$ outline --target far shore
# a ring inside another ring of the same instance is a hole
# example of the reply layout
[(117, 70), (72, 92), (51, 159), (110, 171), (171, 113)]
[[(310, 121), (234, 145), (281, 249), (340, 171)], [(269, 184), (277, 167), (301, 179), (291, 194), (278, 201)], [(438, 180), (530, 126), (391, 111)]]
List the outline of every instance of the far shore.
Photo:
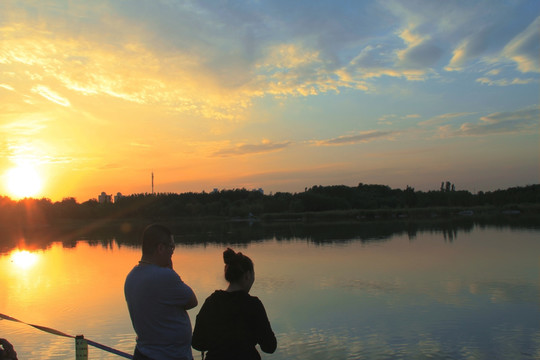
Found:
[(111, 217), (77, 218), (60, 218), (38, 223), (32, 223), (29, 218), (25, 223), (0, 223), (0, 229), (7, 229), (16, 227), (42, 229), (50, 227), (83, 227), (98, 228), (112, 226), (116, 226), (120, 224), (146, 224), (154, 222), (167, 223), (165, 224), (230, 222), (243, 223), (288, 223), (351, 222), (392, 221), (416, 221), (458, 219), (480, 219), (495, 218), (500, 220), (518, 218), (540, 218), (540, 204), (515, 204), (502, 206), (454, 207), (441, 207), (382, 209), (365, 209), (337, 210), (314, 212), (294, 212), (251, 214), (242, 217), (236, 216), (204, 216), (128, 217), (115, 216)]
[(476, 226), (508, 226), (518, 229), (540, 229), (540, 204), (525, 204), (500, 207), (456, 207), (396, 209), (357, 210), (250, 215), (243, 217), (148, 217), (126, 218), (122, 217), (82, 219), (63, 218), (39, 224), (27, 223), (0, 224), (0, 254), (8, 252), (15, 248), (36, 249), (45, 249), (52, 243), (59, 242), (68, 247), (76, 246), (77, 242), (82, 240), (108, 247), (115, 243), (119, 246), (139, 246), (139, 236), (145, 226), (151, 223), (161, 223), (171, 228), (177, 243), (188, 244), (206, 244), (210, 243), (225, 244), (239, 243), (244, 244), (254, 241), (262, 241), (266, 239), (286, 239), (297, 238), (319, 243), (331, 241), (346, 241), (337, 239), (356, 239), (362, 241), (383, 241), (395, 234), (404, 234), (414, 238), (419, 231), (440, 231), (445, 234), (445, 238), (453, 239), (459, 231), (469, 231)]

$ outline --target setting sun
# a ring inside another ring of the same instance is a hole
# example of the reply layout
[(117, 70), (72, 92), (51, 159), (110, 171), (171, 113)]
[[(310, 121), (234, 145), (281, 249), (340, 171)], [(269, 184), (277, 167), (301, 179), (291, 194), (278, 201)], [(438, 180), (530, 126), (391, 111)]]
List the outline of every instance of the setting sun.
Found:
[(40, 175), (34, 167), (30, 165), (20, 165), (10, 169), (6, 172), (5, 179), (7, 188), (11, 196), (15, 198), (35, 197), (42, 190), (42, 180)]

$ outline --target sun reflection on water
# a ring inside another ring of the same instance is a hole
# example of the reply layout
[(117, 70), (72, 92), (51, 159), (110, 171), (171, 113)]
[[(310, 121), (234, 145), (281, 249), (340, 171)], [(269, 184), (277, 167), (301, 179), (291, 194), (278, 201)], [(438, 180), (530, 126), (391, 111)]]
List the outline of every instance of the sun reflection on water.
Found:
[(38, 254), (31, 252), (27, 250), (14, 250), (11, 254), (11, 262), (16, 266), (21, 269), (28, 269), (34, 266), (38, 262), (39, 258)]

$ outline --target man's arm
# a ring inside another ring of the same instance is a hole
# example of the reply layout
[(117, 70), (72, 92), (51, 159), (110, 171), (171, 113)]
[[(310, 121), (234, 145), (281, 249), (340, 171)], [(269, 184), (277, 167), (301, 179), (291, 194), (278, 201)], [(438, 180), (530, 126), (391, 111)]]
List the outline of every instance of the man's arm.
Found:
[(192, 290), (192, 295), (188, 302), (185, 306), (184, 308), (185, 310), (189, 310), (197, 306), (198, 305), (198, 301), (196, 296), (194, 292)]
[(168, 270), (169, 277), (168, 278), (168, 292), (170, 296), (169, 300), (176, 305), (182, 307), (186, 310), (192, 309), (198, 305), (198, 301), (196, 296), (194, 292), (191, 287), (184, 283), (178, 274), (173, 270)]

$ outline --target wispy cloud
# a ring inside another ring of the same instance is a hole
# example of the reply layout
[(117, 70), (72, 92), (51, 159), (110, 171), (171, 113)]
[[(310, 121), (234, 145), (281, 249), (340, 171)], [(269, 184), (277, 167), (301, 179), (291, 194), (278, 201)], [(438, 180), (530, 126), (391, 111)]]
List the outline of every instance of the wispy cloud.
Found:
[(538, 16), (526, 29), (515, 37), (507, 44), (503, 50), (503, 55), (508, 58), (514, 61), (517, 65), (518, 70), (525, 73), (530, 72), (540, 73), (540, 16)]
[(410, 114), (403, 116), (392, 114), (382, 115), (378, 120), (378, 124), (392, 125), (397, 121), (401, 121), (413, 119), (417, 119), (421, 118), (421, 115), (417, 114)]
[(428, 69), (435, 66), (440, 59), (444, 51), (437, 43), (438, 42), (432, 40), (430, 36), (422, 36), (415, 34), (409, 29), (405, 29), (399, 35), (404, 41), (407, 46), (405, 49), (396, 51), (399, 60), (397, 64), (398, 66), (411, 69)]
[(383, 139), (391, 139), (399, 133), (395, 131), (377, 131), (367, 131), (356, 134), (350, 135), (338, 136), (340, 137), (320, 141), (316, 141), (315, 144), (319, 146), (328, 146), (347, 145), (359, 143), (364, 143), (376, 140)]
[(63, 155), (55, 155), (48, 152), (40, 142), (35, 143), (25, 140), (11, 139), (3, 143), (0, 143), (0, 155), (4, 158), (9, 160), (14, 163), (19, 163), (23, 162), (35, 164), (62, 164), (71, 162), (73, 158)]
[(40, 95), (50, 101), (59, 105), (66, 107), (70, 106), (70, 104), (69, 100), (63, 97), (57, 93), (46, 86), (40, 85), (39, 85), (32, 88), (32, 92), (36, 93)]
[(446, 123), (454, 119), (458, 119), (472, 115), (474, 113), (468, 113), (465, 112), (461, 113), (449, 113), (443, 114), (436, 116), (424, 121), (419, 122), (418, 125), (423, 126), (427, 126), (438, 125)]
[[(510, 62), (514, 63), (518, 71), (524, 73), (533, 72), (537, 73), (540, 72), (540, 62), (538, 54), (540, 53), (540, 15), (523, 29), (518, 30), (522, 24), (515, 24), (515, 20), (502, 22), (496, 27), (494, 23), (489, 23), (468, 36), (463, 38), (459, 44), (453, 51), (453, 55), (445, 70), (463, 70), (463, 67), (475, 59), (480, 59), (486, 62), (504, 64)], [(513, 17), (509, 14), (505, 14), (507, 20)]]
[(13, 91), (14, 91), (14, 88), (12, 86), (5, 84), (0, 84), (0, 88), (2, 88), (6, 90)]
[(151, 146), (151, 145), (146, 143), (138, 142), (132, 141), (134, 142), (130, 142), (130, 146), (141, 148), (150, 148)]
[[(61, 19), (54, 37), (49, 32), (22, 26), (15, 26), (17, 36), (11, 36), (12, 30), (0, 27), (0, 32), (5, 36), (1, 43), (2, 48), (7, 50), (0, 53), (0, 63), (6, 65), (5, 69), (17, 69), (19, 78), (34, 81), (59, 81), (64, 88), (84, 96), (103, 96), (120, 99), (137, 104), (156, 105), (174, 112), (190, 113), (218, 120), (238, 118), (250, 103), (251, 94), (242, 89), (226, 92), (196, 55), (179, 52), (158, 53), (147, 44), (129, 39), (118, 47), (102, 45), (107, 42), (101, 40), (98, 35), (86, 38), (85, 41), (74, 41), (71, 34), (62, 32), (62, 23), (66, 19)], [(32, 92), (62, 106), (70, 106), (70, 101), (57, 90), (45, 85), (37, 85), (32, 88)], [(126, 29), (115, 29), (114, 24), (104, 24), (104, 31), (114, 31), (118, 36), (119, 41), (124, 37)], [(18, 66), (23, 66), (24, 71), (20, 71)]]
[(10, 138), (12, 139), (18, 137), (30, 137), (35, 135), (47, 127), (47, 122), (50, 121), (42, 116), (29, 114), (20, 116), (14, 121), (7, 122), (0, 125), (0, 133), (4, 135), (6, 139)]
[(257, 87), (265, 92), (276, 96), (293, 95), (309, 96), (332, 91), (337, 91), (341, 87), (358, 87), (357, 81), (349, 77), (338, 76), (338, 72), (328, 70), (330, 64), (321, 57), (318, 51), (293, 44), (283, 44), (278, 46), (270, 48), (266, 56), (261, 63), (256, 65), (257, 71)]
[(256, 154), (272, 152), (279, 151), (291, 145), (291, 142), (286, 142), (274, 143), (270, 141), (264, 141), (259, 144), (238, 144), (234, 146), (230, 147), (224, 148), (215, 152), (212, 156), (221, 157), (226, 157), (244, 155)]
[(104, 164), (99, 166), (98, 168), (101, 170), (114, 170), (119, 169), (123, 167), (121, 164), (113, 163), (107, 163), (109, 164)]
[(540, 110), (537, 105), (536, 107), (519, 110), (511, 112), (506, 112), (494, 113), (480, 118), (480, 121), (476, 123), (463, 123), (458, 129), (454, 129), (449, 125), (440, 128), (441, 136), (445, 137), (466, 136), (485, 136), (497, 134), (513, 133), (534, 132), (538, 133), (540, 129)]
[(492, 79), (488, 77), (483, 77), (476, 79), (476, 82), (486, 85), (493, 86), (502, 86), (519, 85), (523, 85), (537, 82), (537, 80), (532, 78), (526, 79), (517, 78), (511, 79)]
[[(457, 6), (447, 3), (389, 1), (384, 3), (370, 2), (328, 7), (315, 5), (309, 7), (310, 17), (302, 16), (305, 4), (263, 3), (244, 2), (238, 7), (210, 6), (204, 3), (188, 3), (153, 2), (142, 8), (132, 6), (127, 3), (104, 3), (99, 7), (89, 4), (74, 6), (64, 18), (44, 7), (42, 16), (55, 20), (38, 24), (14, 23), (0, 30), (3, 34), (0, 62), (7, 65), (23, 64), (27, 75), (56, 78), (69, 90), (87, 96), (104, 95), (139, 104), (158, 105), (180, 113), (189, 113), (209, 119), (233, 121), (240, 119), (256, 97), (315, 96), (329, 92), (338, 93), (345, 89), (369, 91), (382, 85), (374, 83), (377, 79), (389, 77), (418, 81), (436, 77), (444, 62), (448, 62), (447, 70), (461, 70), (465, 64), (504, 49), (505, 57), (518, 63), (522, 71), (539, 71), (537, 55), (538, 19), (518, 34), (514, 20), (501, 28), (494, 26), (505, 14), (499, 10), (493, 18), (484, 15), (483, 5), (501, 7), (490, 2)], [(33, 91), (49, 100), (68, 107), (71, 102), (59, 90), (40, 86)], [(89, 19), (90, 14), (93, 20), (79, 23), (78, 33), (92, 34), (76, 38), (70, 17)]]

